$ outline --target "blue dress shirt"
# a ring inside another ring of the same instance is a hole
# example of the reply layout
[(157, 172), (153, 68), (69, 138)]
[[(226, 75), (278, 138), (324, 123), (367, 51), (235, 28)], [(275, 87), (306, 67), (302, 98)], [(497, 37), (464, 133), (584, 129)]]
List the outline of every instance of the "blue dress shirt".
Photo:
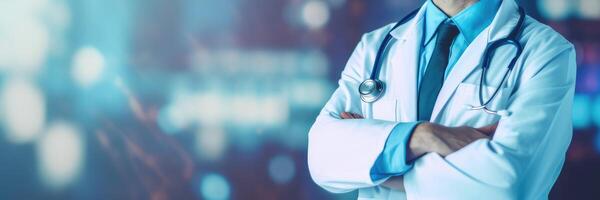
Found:
[[(425, 22), (421, 34), (423, 34), (420, 51), (420, 57), (417, 81), (420, 86), (422, 76), (425, 74), (426, 68), (435, 46), (435, 39), (437, 36), (437, 27), (448, 19), (459, 28), (460, 32), (453, 42), (451, 48), (448, 65), (445, 72), (446, 78), (464, 51), (468, 46), (484, 29), (490, 25), (501, 3), (501, 0), (481, 0), (465, 9), (450, 19), (443, 11), (442, 11), (430, 0), (426, 4), (424, 16)], [(379, 156), (374, 165), (371, 171), (371, 176), (372, 180), (377, 180), (391, 176), (401, 175), (411, 169), (412, 165), (406, 159), (408, 143), (413, 130), (420, 122), (401, 122), (393, 129), (388, 137), (383, 151)]]

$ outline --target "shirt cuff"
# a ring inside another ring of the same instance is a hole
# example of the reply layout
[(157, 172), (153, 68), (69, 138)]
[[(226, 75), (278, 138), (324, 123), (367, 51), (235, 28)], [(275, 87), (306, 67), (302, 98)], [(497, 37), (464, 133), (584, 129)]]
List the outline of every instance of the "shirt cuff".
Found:
[(420, 122), (399, 122), (392, 130), (386, 141), (385, 147), (382, 152), (378, 157), (373, 166), (370, 173), (372, 181), (375, 181), (392, 176), (402, 175), (412, 168), (412, 163), (407, 163), (407, 153), (408, 143), (414, 129)]

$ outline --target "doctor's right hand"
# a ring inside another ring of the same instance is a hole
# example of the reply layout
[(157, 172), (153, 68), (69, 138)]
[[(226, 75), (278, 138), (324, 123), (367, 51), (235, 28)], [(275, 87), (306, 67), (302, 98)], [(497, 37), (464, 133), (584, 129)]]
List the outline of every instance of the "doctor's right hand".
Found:
[[(498, 122), (484, 127), (474, 128), (465, 126), (457, 127), (449, 127), (429, 122), (425, 122), (418, 125), (414, 129), (408, 144), (407, 160), (411, 161), (429, 152), (435, 152), (445, 157), (450, 154), (479, 139), (492, 137), (498, 124)], [(363, 119), (363, 116), (354, 113), (344, 112), (339, 115), (343, 119)]]
[(448, 127), (433, 123), (426, 122), (418, 125), (413, 131), (413, 133), (410, 139), (409, 146), (408, 160), (413, 160), (429, 152), (435, 152), (444, 157), (459, 150), (469, 144), (479, 139), (488, 138), (488, 139), (492, 137), (498, 124), (496, 123), (480, 128), (474, 128), (465, 126), (457, 127)]

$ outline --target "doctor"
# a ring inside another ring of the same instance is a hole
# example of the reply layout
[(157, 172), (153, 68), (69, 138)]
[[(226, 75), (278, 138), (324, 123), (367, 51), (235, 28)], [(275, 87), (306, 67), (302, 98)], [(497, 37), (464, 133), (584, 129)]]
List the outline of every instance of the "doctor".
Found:
[(359, 190), (359, 199), (546, 199), (561, 170), (572, 134), (571, 111), (576, 72), (575, 51), (573, 45), (549, 27), (526, 15), (513, 0), (429, 0), (419, 9), (400, 21), (364, 35), (343, 70), (338, 87), (317, 118), (309, 133), (308, 164), (312, 179), (326, 190), (337, 193)]

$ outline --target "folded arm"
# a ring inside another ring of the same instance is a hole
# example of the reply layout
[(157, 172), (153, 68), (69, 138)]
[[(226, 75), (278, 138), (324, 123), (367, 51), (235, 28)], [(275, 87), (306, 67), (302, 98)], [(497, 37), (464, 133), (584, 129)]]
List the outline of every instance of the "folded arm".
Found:
[(572, 46), (566, 50), (557, 52), (548, 51), (544, 52), (552, 55), (539, 55), (532, 57), (530, 61), (525, 63), (519, 86), (515, 93), (510, 97), (507, 109), (513, 113), (509, 116), (501, 119), (492, 139), (481, 139), (445, 157), (435, 153), (429, 153), (416, 160), (413, 169), (405, 174), (403, 179), (408, 199), (479, 199), (483, 198), (510, 199), (546, 198), (551, 187), (559, 173), (572, 133), (571, 116), (571, 107), (574, 90), (575, 72), (575, 55)]
[[(365, 35), (352, 54), (339, 80), (339, 86), (323, 108), (309, 132), (308, 143), (308, 166), (312, 178), (317, 184), (331, 192), (346, 192), (361, 188), (374, 186), (385, 180), (373, 181), (371, 177), (370, 170), (378, 156), (382, 151), (387, 138), (392, 129), (396, 126), (397, 122), (378, 120), (344, 120), (340, 118), (340, 114), (345, 111), (362, 114), (362, 108), (361, 101), (357, 94), (358, 85), (364, 79), (365, 69), (372, 61), (365, 53), (365, 44), (368, 37)], [(375, 41), (380, 38), (369, 38)]]
[[(489, 139), (493, 135), (498, 124), (496, 123), (484, 127), (476, 128), (468, 127), (464, 126), (460, 127), (447, 127), (429, 122), (425, 122), (418, 125), (408, 133), (410, 138), (406, 144), (407, 151), (401, 151), (402, 154), (393, 154), (399, 157), (387, 159), (395, 159), (403, 161), (411, 161), (427, 153), (437, 153), (442, 156), (446, 156), (459, 150), (476, 140), (485, 138)], [(403, 181), (401, 174), (398, 174), (393, 176), (379, 185), (395, 190), (405, 191)], [(364, 119), (361, 115), (353, 113), (345, 112), (339, 116), (343, 119)], [(384, 154), (389, 154), (388, 143), (380, 157), (390, 156)], [(378, 162), (374, 165), (390, 165), (390, 160), (385, 162)], [(395, 138), (389, 137), (387, 143)]]
[[(322, 187), (332, 192), (346, 192), (360, 188), (376, 186), (387, 180), (388, 176), (373, 179), (373, 169), (381, 155), (392, 130), (403, 123), (371, 119), (344, 119), (342, 113), (351, 112), (357, 115), (362, 114), (362, 105), (356, 90), (359, 84), (366, 77), (360, 76), (367, 74), (364, 69), (371, 61), (363, 55), (364, 49), (364, 38), (354, 52), (342, 74), (338, 87), (317, 118), (309, 133), (308, 158), (309, 170), (314, 181)], [(411, 150), (399, 155), (401, 160), (415, 158), (427, 152), (435, 152), (446, 154), (453, 150), (449, 148), (437, 150), (428, 149), (421, 146), (414, 146)], [(455, 144), (454, 150), (471, 142), (467, 141), (457, 142), (457, 140), (448, 143), (438, 141), (441, 147)], [(469, 139), (487, 137), (473, 129), (470, 136), (460, 136)], [(424, 144), (423, 140), (417, 139), (422, 137), (411, 138), (412, 143), (420, 142)], [(432, 140), (433, 135), (421, 134), (415, 134), (419, 136), (425, 136)]]

